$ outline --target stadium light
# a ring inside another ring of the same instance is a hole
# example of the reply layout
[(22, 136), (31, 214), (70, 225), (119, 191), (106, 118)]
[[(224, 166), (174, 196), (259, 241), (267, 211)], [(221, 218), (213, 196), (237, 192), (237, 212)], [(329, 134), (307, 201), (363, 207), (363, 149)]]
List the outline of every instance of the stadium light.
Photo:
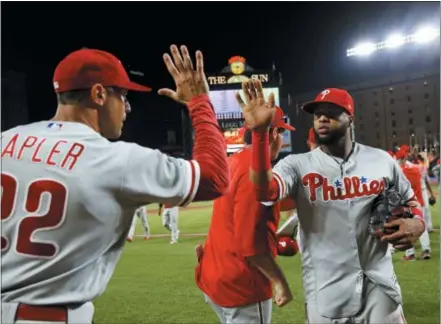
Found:
[(355, 54), (356, 55), (365, 56), (369, 55), (373, 52), (377, 50), (376, 45), (375, 43), (367, 42), (360, 44), (354, 48)]
[(416, 42), (420, 43), (424, 43), (429, 42), (437, 37), (440, 33), (439, 29), (432, 28), (428, 27), (426, 27), (417, 31), (415, 34), (411, 35), (411, 38)]
[(389, 48), (393, 48), (398, 47), (406, 43), (406, 37), (398, 34), (394, 34), (392, 35), (386, 39), (385, 43), (385, 47)]
[(366, 56), (378, 50), (396, 48), (409, 43), (427, 43), (439, 38), (440, 32), (440, 28), (427, 27), (423, 27), (413, 34), (405, 36), (398, 34), (394, 34), (390, 36), (384, 41), (376, 43), (363, 43), (358, 45), (353, 48), (347, 49), (346, 54), (348, 56)]

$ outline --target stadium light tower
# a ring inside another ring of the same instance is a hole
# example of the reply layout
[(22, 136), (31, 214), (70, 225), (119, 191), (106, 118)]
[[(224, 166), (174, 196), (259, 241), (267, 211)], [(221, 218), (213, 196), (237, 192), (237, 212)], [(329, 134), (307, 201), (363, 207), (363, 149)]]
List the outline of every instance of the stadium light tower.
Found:
[(389, 49), (397, 48), (406, 44), (413, 43), (423, 44), (424, 43), (429, 43), (439, 38), (440, 34), (440, 29), (432, 27), (423, 27), (418, 30), (414, 33), (406, 36), (399, 34), (393, 34), (389, 36), (386, 40), (375, 43), (373, 42), (365, 42), (358, 45), (352, 48), (347, 49), (346, 56), (367, 56), (378, 50)]

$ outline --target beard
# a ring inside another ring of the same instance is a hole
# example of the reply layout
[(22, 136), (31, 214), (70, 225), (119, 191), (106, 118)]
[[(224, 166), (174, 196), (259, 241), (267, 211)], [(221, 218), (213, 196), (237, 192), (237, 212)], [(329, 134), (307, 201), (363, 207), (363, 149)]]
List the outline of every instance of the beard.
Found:
[(335, 144), (340, 141), (340, 140), (346, 136), (347, 130), (350, 126), (350, 124), (348, 123), (344, 123), (339, 127), (335, 129), (331, 130), (330, 130), (328, 134), (320, 136), (314, 128), (314, 133), (316, 141), (318, 145), (330, 145)]

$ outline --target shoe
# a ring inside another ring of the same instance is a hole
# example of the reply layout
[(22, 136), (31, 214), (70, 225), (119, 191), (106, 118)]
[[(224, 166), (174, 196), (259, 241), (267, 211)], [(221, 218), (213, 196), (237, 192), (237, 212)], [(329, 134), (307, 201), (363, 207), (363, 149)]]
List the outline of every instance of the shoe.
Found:
[(413, 255), (407, 256), (403, 256), (401, 260), (404, 261), (416, 261), (415, 255), (411, 254)]
[(132, 242), (133, 241), (133, 237), (129, 236), (126, 238), (127, 243), (128, 242)]
[(178, 241), (170, 241), (170, 244), (174, 244), (178, 243)]
[(144, 240), (150, 240), (150, 237), (146, 236), (145, 235)]
[(421, 259), (425, 260), (429, 260), (431, 257), (430, 251), (428, 250), (426, 250), (422, 252), (421, 255)]

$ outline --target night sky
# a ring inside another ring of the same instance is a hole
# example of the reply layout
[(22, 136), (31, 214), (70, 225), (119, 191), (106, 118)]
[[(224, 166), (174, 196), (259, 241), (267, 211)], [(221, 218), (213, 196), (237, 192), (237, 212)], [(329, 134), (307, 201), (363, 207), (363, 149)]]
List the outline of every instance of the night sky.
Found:
[[(393, 30), (405, 34), (413, 32), (421, 23), (439, 26), (439, 2), (362, 2), (356, 3), (334, 2), (123, 2), (2, 2), (1, 6), (2, 70), (14, 70), (26, 73), (30, 114), (31, 121), (52, 117), (56, 107), (56, 102), (52, 87), (52, 73), (57, 63), (71, 51), (84, 47), (103, 49), (111, 52), (121, 59), (124, 65), (144, 73), (145, 77), (137, 80), (156, 89), (165, 86), (172, 86), (171, 80), (162, 61), (162, 55), (171, 43), (188, 45), (191, 51), (198, 49), (204, 52), (206, 73), (219, 73), (233, 54), (246, 57), (249, 65), (259, 70), (271, 68), (273, 62), (282, 74), (285, 87), (293, 94), (330, 86), (343, 85), (406, 70), (419, 69), (433, 65), (433, 61), (421, 59), (421, 53), (414, 52), (410, 62), (401, 63), (400, 56), (381, 57), (376, 60), (363, 60), (345, 57), (345, 50), (363, 39), (377, 41), (382, 40)], [(154, 147), (163, 144), (148, 135), (160, 128), (165, 133), (166, 126), (157, 126), (169, 122), (173, 129), (179, 127), (180, 107), (154, 93), (128, 96), (138, 100), (128, 124), (137, 130), (131, 132), (129, 139)]]

